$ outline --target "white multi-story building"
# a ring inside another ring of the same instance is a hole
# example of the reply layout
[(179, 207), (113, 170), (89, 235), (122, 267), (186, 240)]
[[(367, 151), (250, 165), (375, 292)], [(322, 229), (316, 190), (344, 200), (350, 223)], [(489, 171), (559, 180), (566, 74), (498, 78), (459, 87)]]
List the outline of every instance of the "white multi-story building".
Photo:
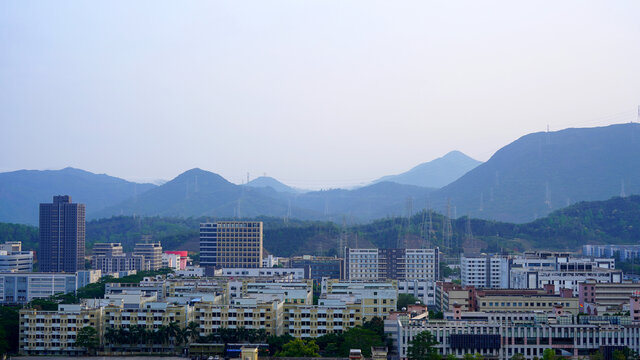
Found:
[(181, 264), (181, 255), (177, 254), (162, 253), (162, 267), (165, 268), (169, 268), (175, 271), (176, 271), (180, 270)]
[(0, 272), (31, 272), (33, 268), (33, 251), (21, 251), (21, 242), (7, 242), (4, 244), (0, 244)]
[(149, 270), (149, 263), (145, 261), (144, 255), (139, 255), (127, 253), (117, 253), (115, 254), (92, 255), (91, 260), (91, 265), (93, 269), (100, 270), (105, 274), (118, 274), (123, 272), (136, 271), (142, 271)]
[(445, 320), (431, 320), (421, 316), (410, 319), (398, 319), (394, 327), (385, 327), (392, 337), (397, 339), (397, 352), (401, 360), (408, 359), (407, 353), (409, 344), (417, 334), (428, 330), (439, 343), (433, 347), (443, 356), (450, 355), (461, 358), (466, 354), (479, 354), (486, 358), (505, 360), (511, 359), (515, 354), (522, 354), (526, 360), (541, 358), (545, 349), (552, 349), (557, 355), (574, 358), (587, 357), (591, 354), (606, 347), (614, 348), (626, 346), (636, 352), (640, 350), (640, 327), (631, 317), (621, 317), (614, 319), (602, 317), (591, 320), (587, 317), (581, 318), (565, 313), (559, 308), (552, 313), (535, 312), (523, 313), (462, 312), (458, 309), (451, 313), (445, 314)]
[(349, 248), (346, 250), (345, 271), (345, 278), (349, 280), (369, 280), (373, 281), (378, 280), (392, 279), (403, 280), (419, 280), (436, 281), (439, 276), (439, 253), (438, 248), (432, 249), (353, 249)]
[(398, 280), (398, 294), (409, 294), (421, 300), (424, 305), (436, 305), (436, 291), (435, 289), (436, 285), (436, 281), (414, 280)]
[(205, 274), (205, 269), (201, 267), (197, 266), (188, 266), (183, 270), (179, 270), (174, 272), (174, 275), (180, 277), (203, 277)]
[(579, 284), (592, 280), (599, 283), (621, 283), (623, 279), (622, 271), (616, 270), (601, 269), (573, 271), (551, 270), (529, 270), (521, 268), (514, 268), (510, 270), (510, 288), (519, 289), (540, 289), (549, 284), (553, 285), (556, 294), (563, 288), (572, 290), (575, 297), (579, 294)]
[(87, 271), (82, 271), (75, 273), (0, 273), (0, 303), (26, 303), (37, 298), (46, 298), (53, 295), (67, 293), (73, 293), (80, 287), (84, 286), (99, 279), (97, 272)]
[(304, 279), (304, 269), (300, 268), (224, 268), (222, 269), (215, 270), (215, 276), (240, 277), (276, 277), (282, 280), (293, 280), (298, 281)]
[(507, 256), (495, 255), (463, 256), (461, 258), (461, 282), (463, 286), (474, 286), (478, 288), (509, 288), (509, 276), (510, 260)]
[(346, 260), (345, 264), (346, 272), (346, 278), (350, 280), (377, 280), (379, 273), (379, 262), (378, 249), (354, 249), (348, 248), (346, 251)]

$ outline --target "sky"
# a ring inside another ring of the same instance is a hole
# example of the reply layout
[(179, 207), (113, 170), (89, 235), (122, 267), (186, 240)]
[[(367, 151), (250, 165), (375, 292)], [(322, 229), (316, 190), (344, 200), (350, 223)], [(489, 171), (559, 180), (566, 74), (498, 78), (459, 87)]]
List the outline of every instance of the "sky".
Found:
[(531, 132), (637, 121), (640, 98), (640, 1), (356, 1), (340, 0), (242, 1), (51, 1), (5, 0), (0, 2), (0, 170), (77, 168), (136, 181), (171, 179), (184, 171), (196, 167), (215, 172), (236, 183), (265, 174), (293, 186), (312, 189), (359, 185), (385, 175), (399, 173), (456, 149), (484, 162), (498, 149)]

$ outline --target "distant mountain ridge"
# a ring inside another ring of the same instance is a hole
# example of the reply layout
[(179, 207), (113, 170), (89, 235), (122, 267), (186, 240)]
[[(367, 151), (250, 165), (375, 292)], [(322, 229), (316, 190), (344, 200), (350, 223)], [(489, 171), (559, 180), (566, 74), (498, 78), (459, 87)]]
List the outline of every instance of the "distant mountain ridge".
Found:
[(217, 174), (199, 169), (192, 169), (161, 185), (131, 183), (121, 179), (70, 168), (56, 171), (22, 171), (0, 174), (0, 221), (33, 224), (37, 222), (38, 203), (51, 201), (53, 194), (70, 194), (74, 201), (87, 204), (87, 219), (94, 219), (122, 215), (177, 217), (213, 217), (240, 218), (262, 216), (341, 222), (361, 223), (385, 217), (406, 216), (428, 207), (446, 215), (448, 206), (451, 217), (464, 216), (517, 223), (525, 223), (544, 216), (555, 210), (580, 201), (606, 200), (614, 196), (640, 194), (640, 133), (640, 124), (631, 123), (592, 128), (570, 129), (526, 135), (497, 151), (491, 158), (444, 187), (436, 189), (385, 181), (351, 190), (338, 189), (300, 193), (274, 179), (257, 179), (250, 186), (233, 184)]
[(252, 180), (245, 184), (246, 186), (259, 188), (264, 187), (269, 187), (273, 189), (278, 192), (291, 193), (300, 193), (305, 191), (294, 188), (287, 185), (272, 177), (262, 176)]
[(380, 217), (405, 214), (406, 198), (412, 196), (425, 197), (432, 189), (386, 182), (352, 190), (344, 190), (340, 189), (302, 193), (287, 191), (277, 191), (271, 186), (263, 186), (257, 187), (232, 184), (219, 175), (211, 172), (199, 169), (192, 169), (180, 175), (172, 180), (137, 197), (99, 211), (91, 218), (109, 217), (115, 215), (132, 215), (178, 217), (245, 217), (268, 216), (295, 218), (306, 220), (325, 220), (340, 221), (345, 216), (354, 221), (367, 221)]
[(441, 157), (428, 162), (423, 163), (416, 166), (406, 172), (396, 175), (387, 175), (372, 182), (375, 183), (386, 181), (395, 182), (401, 184), (411, 185), (432, 188), (440, 188), (447, 185), (461, 177), (466, 173), (482, 163), (457, 150), (452, 151)]
[(137, 196), (157, 186), (150, 184), (139, 184), (103, 174), (96, 174), (82, 170), (68, 167), (60, 170), (22, 170), (0, 173), (0, 221), (17, 223), (34, 224), (38, 222), (38, 204), (52, 201), (52, 196), (60, 194), (67, 194), (72, 196), (72, 201), (86, 204), (88, 216), (93, 212), (103, 208)]
[(431, 199), (437, 211), (445, 211), (448, 202), (461, 215), (519, 223), (530, 221), (577, 202), (603, 200), (620, 195), (623, 188), (626, 195), (640, 193), (640, 124), (630, 123), (590, 128), (573, 128), (552, 132), (540, 132), (526, 135), (497, 151), (489, 160), (470, 171), (459, 179), (431, 194)]

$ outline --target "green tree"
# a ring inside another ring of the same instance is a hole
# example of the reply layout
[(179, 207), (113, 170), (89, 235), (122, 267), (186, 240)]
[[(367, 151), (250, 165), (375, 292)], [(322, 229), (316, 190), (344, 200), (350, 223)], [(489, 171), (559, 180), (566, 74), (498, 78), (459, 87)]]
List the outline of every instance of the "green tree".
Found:
[(435, 347), (438, 343), (434, 336), (428, 331), (424, 331), (413, 337), (409, 344), (407, 355), (408, 358), (414, 360), (425, 360), (434, 359), (438, 357), (438, 353)]
[(440, 311), (430, 311), (429, 314), (429, 319), (443, 319), (444, 317), (443, 313)]
[(266, 341), (269, 346), (269, 353), (271, 354), (275, 354), (283, 350), (284, 345), (293, 340), (295, 338), (289, 334), (282, 334), (284, 335), (277, 336), (273, 335), (268, 337)]
[(76, 344), (78, 347), (82, 347), (86, 348), (88, 353), (94, 353), (95, 349), (99, 346), (99, 342), (97, 330), (91, 326), (85, 326), (78, 331), (77, 335)]
[(525, 356), (521, 353), (518, 353), (514, 354), (511, 358), (511, 360), (525, 360)]
[(371, 357), (371, 348), (374, 347), (383, 346), (384, 342), (382, 336), (375, 332), (375, 331), (358, 327), (354, 327), (346, 331), (342, 334), (343, 341), (340, 347), (340, 355), (343, 357), (348, 357), (350, 349), (361, 349), (363, 357)]
[(319, 357), (319, 348), (317, 344), (313, 340), (305, 341), (301, 339), (294, 339), (287, 343), (283, 346), (283, 350), (276, 354), (277, 357)]
[(384, 320), (378, 316), (374, 316), (372, 319), (364, 323), (362, 327), (364, 329), (370, 330), (374, 332), (380, 336), (384, 336)]
[(556, 355), (555, 350), (551, 349), (545, 349), (543, 353), (543, 360), (554, 360), (556, 359)]
[(0, 306), (0, 355), (4, 354), (15, 353), (18, 351), (19, 335), (19, 312), (18, 308), (9, 306)]
[(198, 336), (200, 331), (198, 323), (191, 321), (184, 330), (184, 341), (188, 344), (196, 340)]
[(484, 360), (484, 356), (481, 354), (476, 352), (474, 355), (474, 360)]
[(397, 310), (402, 310), (402, 308), (406, 308), (409, 305), (413, 305), (417, 303), (421, 303), (420, 299), (419, 299), (414, 296), (410, 294), (400, 294), (398, 295), (397, 306)]
[(455, 355), (451, 354), (449, 354), (446, 356), (446, 360), (455, 360), (457, 359)]
[(604, 360), (604, 357), (602, 353), (598, 350), (589, 356), (589, 359), (592, 360)]
[(627, 358), (627, 357), (623, 351), (619, 350), (615, 350), (612, 355), (613, 355), (612, 358), (614, 360), (626, 360)]
[(470, 353), (466, 353), (465, 355), (464, 353), (463, 359), (466, 360), (474, 360), (474, 355)]

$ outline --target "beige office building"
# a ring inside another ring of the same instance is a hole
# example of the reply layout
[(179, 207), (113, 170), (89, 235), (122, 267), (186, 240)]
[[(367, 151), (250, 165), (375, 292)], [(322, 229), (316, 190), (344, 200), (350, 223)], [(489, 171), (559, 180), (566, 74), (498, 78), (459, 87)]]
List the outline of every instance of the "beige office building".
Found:
[(257, 268), (262, 267), (263, 239), (263, 223), (251, 221), (220, 221), (213, 223), (202, 223), (200, 226), (200, 248), (201, 266), (205, 267), (208, 274), (212, 275), (214, 269), (227, 268)]
[(136, 244), (134, 250), (133, 255), (140, 255), (144, 256), (145, 268), (146, 269), (153, 271), (160, 269), (162, 266), (162, 247), (160, 242), (147, 242)]

